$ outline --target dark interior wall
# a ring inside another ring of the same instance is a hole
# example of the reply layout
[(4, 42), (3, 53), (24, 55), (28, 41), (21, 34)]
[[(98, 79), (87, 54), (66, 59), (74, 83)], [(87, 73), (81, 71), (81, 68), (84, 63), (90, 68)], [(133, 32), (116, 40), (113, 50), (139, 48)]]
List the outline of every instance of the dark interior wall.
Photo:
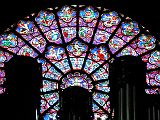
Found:
[(104, 6), (109, 9), (117, 11), (127, 15), (133, 19), (134, 20), (140, 23), (148, 29), (153, 33), (160, 33), (160, 17), (159, 11), (160, 5), (158, 0), (146, 1), (148, 0), (1, 0), (0, 3), (0, 30), (2, 33), (4, 29), (10, 25), (16, 22), (20, 19), (26, 16), (35, 11), (37, 11), (37, 12), (42, 9), (48, 7), (53, 7), (58, 5), (69, 4), (87, 4), (100, 6)]

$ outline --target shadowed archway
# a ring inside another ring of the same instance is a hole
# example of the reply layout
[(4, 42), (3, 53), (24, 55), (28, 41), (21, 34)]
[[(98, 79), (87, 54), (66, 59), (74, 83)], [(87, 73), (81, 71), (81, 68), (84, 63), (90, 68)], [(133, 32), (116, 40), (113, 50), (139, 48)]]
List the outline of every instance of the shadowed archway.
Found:
[(72, 86), (67, 88), (62, 91), (61, 100), (61, 107), (59, 113), (61, 117), (60, 120), (91, 120), (93, 118), (92, 105), (92, 96), (90, 92), (89, 94), (89, 91), (81, 87), (77, 86)]

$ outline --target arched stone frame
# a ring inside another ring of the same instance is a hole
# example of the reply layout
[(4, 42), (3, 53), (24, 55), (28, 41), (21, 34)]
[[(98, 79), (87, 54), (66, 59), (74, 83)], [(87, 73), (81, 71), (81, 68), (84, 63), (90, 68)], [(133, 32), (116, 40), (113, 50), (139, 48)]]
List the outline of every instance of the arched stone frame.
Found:
[[(10, 53), (12, 52), (8, 52), (14, 50), (11, 48), (12, 49), (8, 49), (8, 47), (6, 47), (2, 46), (2, 53), (1, 53), (2, 55), (1, 60), (8, 60), (11, 58), (6, 58), (11, 56), (9, 54), (8, 56), (6, 52), (4, 56), (3, 54), (3, 49), (5, 52), (5, 50), (9, 53)], [(154, 46), (154, 49), (158, 49), (158, 48), (158, 41), (156, 41), (157, 43), (154, 43), (155, 37), (150, 36), (150, 33), (146, 31), (145, 31), (145, 29), (141, 26), (140, 26), (142, 30), (143, 30), (145, 34), (149, 34), (149, 37), (153, 38), (151, 40), (153, 43), (153, 44), (156, 44), (157, 46)], [(90, 45), (88, 44), (87, 43), (82, 41), (83, 40), (76, 41), (76, 38), (75, 41), (69, 43), (73, 44), (76, 43), (76, 42), (78, 43), (80, 41), (80, 44), (85, 43), (86, 45)], [(16, 33), (13, 34), (16, 34), (19, 38), (17, 39), (16, 37), (16, 40), (21, 41), (21, 38), (23, 42), (24, 39), (21, 37), (26, 37), (22, 35), (23, 36), (18, 35), (17, 31)], [(128, 47), (127, 50), (131, 50), (129, 51), (133, 54), (131, 55), (138, 55), (137, 53), (133, 52), (132, 51), (130, 47)], [(139, 27), (138, 23), (135, 22), (134, 21), (133, 26), (137, 26), (138, 25)], [(28, 49), (27, 45), (28, 46), (32, 47), (30, 45), (26, 43), (25, 49)], [(16, 24), (15, 26), (13, 25), (11, 29), (11, 31), (15, 28), (14, 27), (16, 28)], [(34, 54), (33, 52), (32, 57), (37, 57), (36, 53)], [(15, 40), (15, 36), (11, 34), (10, 36), (14, 38), (12, 39)], [(4, 37), (1, 37), (1, 41), (2, 40), (6, 37), (8, 39), (6, 36), (2, 36)], [(66, 52), (68, 49), (63, 49), (64, 47), (61, 50)], [(123, 55), (123, 53), (121, 54), (117, 54), (117, 57)], [(61, 37), (63, 38), (61, 38), (64, 43), (65, 39), (66, 38)], [(104, 47), (105, 45), (104, 43), (104, 46), (100, 47), (100, 48), (104, 49), (102, 48), (107, 49)], [(20, 23), (24, 23), (26, 24), (25, 22), (21, 21), (18, 23), (22, 24)], [(135, 31), (137, 32), (136, 35), (139, 34), (139, 30)], [(107, 60), (106, 64), (108, 61), (111, 62), (113, 61), (111, 60), (115, 60), (113, 59), (110, 60), (112, 61), (108, 60)], [(41, 28), (37, 29), (37, 30), (41, 31), (40, 33), (42, 33), (42, 32), (43, 31), (39, 29)], [(115, 39), (108, 38), (110, 39), (114, 42)], [(22, 54), (22, 53), (18, 50), (19, 54), (23, 55)], [(30, 24), (29, 22), (31, 28), (32, 26), (33, 28), (32, 23)], [(123, 44), (124, 42), (124, 41), (119, 39), (120, 42), (121, 40)], [(128, 20), (126, 21), (130, 21), (130, 18), (127, 18)], [(97, 32), (93, 30), (91, 30), (95, 33), (93, 35)], [(131, 42), (129, 43), (135, 44), (137, 43)], [(38, 52), (39, 51), (34, 48), (33, 49)], [(52, 61), (45, 60), (50, 63)], [(123, 16), (122, 14), (122, 18), (127, 19), (125, 18), (127, 17), (123, 17)], [(84, 39), (86, 39), (82, 36), (83, 37), (79, 39)], [(112, 57), (114, 58), (115, 57), (115, 53)], [(48, 47), (49, 50), (53, 48)], [(141, 54), (143, 54), (147, 51), (145, 50), (143, 51), (145, 52)], [(58, 28), (60, 28), (60, 25), (58, 25)], [(7, 32), (5, 33), (10, 32), (10, 30), (9, 31), (5, 31)], [(45, 40), (44, 39), (41, 41), (46, 40), (47, 42), (46, 37)], [(114, 52), (112, 51), (108, 52), (110, 53)], [(78, 57), (78, 53), (76, 55), (75, 53), (75, 57), (77, 55)], [(66, 57), (69, 57), (69, 55), (66, 55)], [(128, 22), (128, 26), (130, 23), (131, 22)], [(44, 37), (45, 37), (43, 34), (41, 35)], [(40, 60), (38, 60), (42, 62), (44, 61)], [(16, 42), (12, 43), (15, 44), (16, 44)], [(34, 15), (33, 13), (33, 16), (31, 15), (32, 16), (31, 19)], [(134, 27), (137, 29), (140, 29), (138, 28)], [(56, 32), (58, 31), (54, 31), (52, 32)], [(142, 38), (144, 37), (142, 34)], [(16, 49), (18, 49), (19, 45)], [(106, 48), (110, 48), (109, 46)], [(151, 50), (151, 52), (153, 51), (155, 50)], [(136, 50), (138, 51), (137, 47)], [(123, 51), (125, 50), (120, 49)], [(70, 62), (69, 65), (71, 66)], [(157, 66), (156, 69), (158, 70)], [(96, 8), (97, 10), (99, 9), (97, 8)], [(52, 12), (51, 8), (49, 11), (51, 10)], [(62, 32), (61, 30), (60, 34)], [(42, 49), (41, 53), (43, 51)], [(116, 51), (117, 50), (113, 51), (116, 52)], [(82, 52), (83, 54), (85, 53), (83, 52)], [(28, 55), (28, 54), (29, 53), (25, 54)], [(107, 55), (106, 55), (106, 56), (110, 57)], [(100, 16), (99, 19), (100, 21)], [(24, 18), (27, 19), (29, 18)], [(35, 27), (36, 28), (38, 25)], [(75, 28), (78, 29), (80, 28)], [(20, 41), (19, 43), (21, 44)], [(9, 46), (12, 47), (14, 46)], [(57, 68), (56, 69), (59, 71)], [(55, 69), (50, 69), (53, 70)], [(15, 32), (14, 30), (13, 32)], [(124, 32), (123, 34), (125, 34)], [(99, 44), (98, 42), (97, 44)], [(58, 49), (57, 47), (56, 49)], [(97, 24), (98, 26), (98, 23)], [(118, 36), (118, 33), (117, 34)], [(134, 45), (133, 46), (134, 48)], [(98, 47), (97, 48), (98, 50)], [(47, 52), (47, 49), (46, 50)], [(8, 50), (10, 51), (7, 51)], [(46, 56), (47, 58), (47, 55)], [(100, 56), (101, 58), (101, 55)]]

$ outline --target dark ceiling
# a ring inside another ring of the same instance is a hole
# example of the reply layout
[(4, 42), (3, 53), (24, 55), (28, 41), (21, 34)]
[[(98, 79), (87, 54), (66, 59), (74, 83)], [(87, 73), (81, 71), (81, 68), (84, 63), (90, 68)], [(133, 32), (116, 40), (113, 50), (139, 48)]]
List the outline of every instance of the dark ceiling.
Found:
[(86, 4), (100, 6), (104, 6), (109, 9), (114, 10), (116, 11), (124, 14), (127, 15), (144, 26), (148, 29), (153, 33), (155, 34), (160, 33), (160, 12), (160, 6), (158, 2), (158, 0), (153, 0), (149, 2), (146, 2), (149, 0), (62, 0), (24, 0), (18, 1), (20, 0), (3, 0), (3, 3), (1, 0), (0, 11), (1, 16), (0, 19), (0, 30), (1, 32), (10, 25), (16, 22), (20, 19), (36, 11), (38, 12), (39, 11), (44, 8), (58, 6), (58, 5), (73, 4)]

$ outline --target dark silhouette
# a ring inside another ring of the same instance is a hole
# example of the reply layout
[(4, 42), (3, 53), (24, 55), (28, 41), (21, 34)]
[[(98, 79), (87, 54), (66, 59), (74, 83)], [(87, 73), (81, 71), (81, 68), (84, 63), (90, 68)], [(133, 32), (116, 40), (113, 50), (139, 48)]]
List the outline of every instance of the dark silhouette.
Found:
[(7, 116), (8, 116), (15, 120), (36, 120), (36, 111), (39, 112), (40, 110), (40, 89), (42, 81), (41, 72), (41, 65), (33, 58), (21, 56), (16, 56), (18, 57), (13, 57), (9, 62), (5, 64), (6, 74), (6, 81), (8, 97), (9, 100), (7, 105), (9, 105), (8, 107)]
[(122, 56), (115, 60), (110, 66), (110, 74), (109, 72), (111, 91), (111, 107), (114, 108), (115, 114), (115, 120), (140, 120), (144, 119), (144, 115), (145, 107), (144, 109), (145, 103), (144, 105), (145, 97), (145, 85), (146, 75), (145, 77), (146, 71), (146, 65), (140, 58), (132, 56)]
[(69, 87), (62, 91), (61, 98), (61, 108), (59, 112), (59, 120), (93, 120), (92, 105), (92, 98), (91, 93), (87, 92), (89, 91), (81, 87), (75, 86), (73, 87)]

